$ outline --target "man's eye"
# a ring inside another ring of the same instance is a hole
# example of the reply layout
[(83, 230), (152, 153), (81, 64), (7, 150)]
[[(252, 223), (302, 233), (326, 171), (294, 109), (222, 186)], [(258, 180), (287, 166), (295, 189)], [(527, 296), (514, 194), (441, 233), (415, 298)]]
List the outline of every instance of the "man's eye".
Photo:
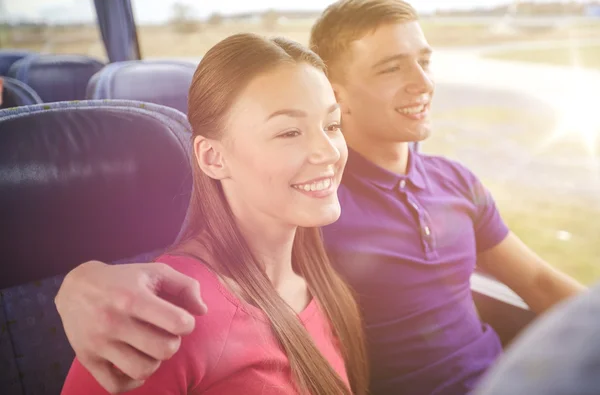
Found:
[(336, 132), (341, 131), (341, 126), (339, 123), (335, 123), (326, 127), (326, 131), (329, 132)]
[(382, 74), (392, 73), (397, 71), (401, 69), (399, 68), (401, 67), (395, 66), (388, 68), (381, 71), (381, 75)]

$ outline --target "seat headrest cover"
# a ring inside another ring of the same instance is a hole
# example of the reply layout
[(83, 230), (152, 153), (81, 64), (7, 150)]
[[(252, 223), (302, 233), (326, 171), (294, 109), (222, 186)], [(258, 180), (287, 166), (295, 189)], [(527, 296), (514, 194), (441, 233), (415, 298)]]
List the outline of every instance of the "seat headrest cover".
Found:
[(41, 99), (33, 89), (22, 82), (9, 77), (0, 77), (3, 81), (2, 102), (0, 108), (6, 108), (38, 104), (42, 103)]
[(21, 50), (0, 50), (0, 76), (6, 76), (11, 66), (17, 61), (27, 56), (32, 54), (32, 52)]
[(19, 60), (13, 64), (8, 72), (8, 76), (19, 80), (31, 86), (38, 94), (44, 102), (53, 102), (85, 99), (85, 91), (90, 78), (105, 65), (99, 61), (86, 56), (76, 55), (66, 55), (44, 54), (42, 55), (31, 55)]
[(86, 99), (114, 99), (137, 100), (159, 104), (174, 108), (182, 112), (187, 113), (188, 92), (196, 67), (195, 63), (179, 61), (155, 60), (146, 60), (142, 61), (134, 61), (120, 62), (109, 64), (93, 76), (88, 85)]
[(0, 111), (0, 224), (3, 236), (0, 241), (4, 264), (0, 265), (0, 289), (66, 272), (84, 261), (93, 259), (112, 261), (165, 247), (172, 243), (178, 234), (188, 205), (192, 182), (190, 165), (191, 131), (184, 114), (169, 108), (145, 103), (106, 100), (38, 105)]

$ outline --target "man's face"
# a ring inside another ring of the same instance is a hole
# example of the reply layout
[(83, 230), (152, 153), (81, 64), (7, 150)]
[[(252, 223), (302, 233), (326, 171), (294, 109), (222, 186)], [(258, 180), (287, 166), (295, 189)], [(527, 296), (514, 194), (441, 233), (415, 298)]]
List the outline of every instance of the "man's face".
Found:
[(348, 128), (349, 133), (360, 133), (360, 136), (347, 135), (348, 141), (391, 142), (410, 142), (423, 140), (429, 136), (431, 127), (429, 116), (430, 105), (434, 89), (434, 83), (429, 68), (431, 50), (417, 21), (382, 25), (373, 32), (368, 34), (352, 43), (342, 67), (345, 72), (342, 82), (332, 81), (343, 110), (343, 128), (351, 124)]

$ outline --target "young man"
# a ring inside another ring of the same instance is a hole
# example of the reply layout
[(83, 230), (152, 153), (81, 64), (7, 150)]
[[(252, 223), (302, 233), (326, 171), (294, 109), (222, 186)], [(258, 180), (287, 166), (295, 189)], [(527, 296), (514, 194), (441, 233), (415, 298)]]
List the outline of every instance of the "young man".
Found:
[[(331, 5), (312, 28), (311, 47), (327, 62), (329, 74), (343, 112), (343, 130), (351, 151), (339, 195), (343, 209), (340, 221), (323, 229), (326, 244), (339, 270), (356, 291), (365, 317), (372, 370), (372, 394), (457, 395), (471, 392), (479, 378), (502, 351), (495, 331), (478, 320), (468, 282), (476, 263), (517, 292), (537, 313), (584, 289), (578, 283), (551, 268), (506, 228), (488, 191), (468, 169), (445, 158), (423, 155), (409, 149), (410, 143), (424, 140), (432, 132), (428, 114), (435, 86), (429, 69), (431, 51), (410, 5), (398, 0), (341, 0)], [(179, 336), (193, 329), (193, 319), (182, 307), (195, 314), (203, 311), (196, 284), (158, 265), (107, 266), (96, 261), (79, 266), (67, 278), (56, 300), (68, 336), (80, 360), (105, 387), (118, 391), (140, 383), (115, 374), (108, 364), (136, 366), (140, 373), (133, 379), (142, 380), (178, 349)], [(156, 296), (161, 285), (169, 292), (190, 295), (177, 307)], [(92, 325), (97, 316), (104, 317), (104, 325)], [(152, 323), (164, 331), (158, 332), (142, 323)]]

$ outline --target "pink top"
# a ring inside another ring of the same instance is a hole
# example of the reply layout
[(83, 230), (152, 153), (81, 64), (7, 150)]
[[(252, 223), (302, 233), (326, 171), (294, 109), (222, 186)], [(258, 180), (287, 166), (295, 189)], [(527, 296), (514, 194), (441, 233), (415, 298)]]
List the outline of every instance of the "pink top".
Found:
[[(290, 367), (286, 355), (277, 342), (266, 317), (261, 310), (235, 297), (204, 264), (192, 258), (177, 256), (163, 256), (156, 260), (162, 262), (187, 275), (198, 280), (201, 286), (202, 297), (208, 307), (208, 314), (196, 318), (195, 329), (190, 335), (183, 337), (180, 349), (171, 359), (162, 363), (160, 367), (146, 382), (142, 387), (127, 393), (133, 395), (173, 395), (178, 394), (237, 395), (242, 394), (281, 395), (297, 394), (292, 380)], [(318, 348), (344, 381), (348, 383), (343, 360), (331, 334), (329, 324), (314, 298), (298, 316)], [(61, 395), (91, 395), (108, 394), (75, 358), (63, 388)]]

